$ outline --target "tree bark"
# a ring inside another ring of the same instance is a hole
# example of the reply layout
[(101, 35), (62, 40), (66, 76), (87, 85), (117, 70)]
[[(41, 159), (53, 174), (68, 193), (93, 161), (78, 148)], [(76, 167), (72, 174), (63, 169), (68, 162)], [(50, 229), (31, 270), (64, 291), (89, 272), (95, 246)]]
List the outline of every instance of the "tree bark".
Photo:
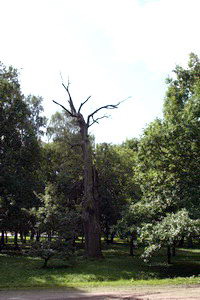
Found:
[(1, 246), (4, 246), (5, 244), (5, 237), (4, 233), (5, 233), (3, 229), (1, 232)]
[(19, 249), (18, 240), (18, 234), (17, 230), (14, 234), (14, 241), (15, 249), (18, 250)]
[(98, 190), (97, 176), (96, 171), (93, 165), (91, 144), (90, 143), (88, 133), (88, 127), (83, 118), (79, 119), (79, 123), (82, 141), (82, 145), (84, 166), (84, 188), (83, 211), (83, 223), (85, 238), (85, 248), (86, 256), (90, 258), (98, 258), (102, 257), (101, 248), (101, 236), (99, 216), (99, 204), (98, 193), (97, 188)]
[(172, 255), (173, 257), (176, 256), (176, 243), (174, 242), (172, 246)]
[(168, 264), (171, 264), (171, 247), (169, 246), (167, 246), (167, 260)]
[(25, 242), (24, 241), (24, 238), (23, 233), (24, 232), (20, 231), (20, 235), (21, 243)]
[(40, 233), (37, 229), (36, 236), (36, 242), (39, 242), (40, 240)]
[(187, 242), (188, 249), (189, 248), (193, 248), (194, 247), (193, 242), (193, 241), (192, 237), (188, 237)]
[(182, 237), (178, 244), (178, 247), (184, 247), (184, 237)]
[(129, 256), (134, 256), (134, 250), (133, 252), (134, 247), (134, 243), (133, 245), (134, 240), (134, 236), (131, 236), (129, 243), (130, 249), (129, 254), (131, 255)]
[(115, 233), (111, 233), (110, 240), (110, 244), (113, 244), (115, 235)]
[(34, 239), (35, 234), (34, 230), (31, 230), (30, 239), (32, 242)]

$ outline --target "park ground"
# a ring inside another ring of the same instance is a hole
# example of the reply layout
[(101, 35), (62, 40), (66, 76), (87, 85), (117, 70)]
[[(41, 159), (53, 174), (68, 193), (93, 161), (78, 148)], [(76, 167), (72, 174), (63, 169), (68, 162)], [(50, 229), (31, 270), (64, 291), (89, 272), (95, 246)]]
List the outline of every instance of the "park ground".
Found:
[(42, 268), (43, 262), (41, 258), (29, 256), (19, 252), (7, 251), (0, 252), (0, 300), (48, 300), (83, 299), (145, 299), (200, 299), (200, 250), (197, 244), (194, 249), (181, 248), (177, 249), (176, 254), (170, 265), (166, 263), (166, 249), (162, 249), (149, 263), (144, 263), (140, 256), (143, 249), (136, 249), (133, 258), (129, 254), (129, 246), (125, 243), (116, 243), (112, 245), (103, 244), (103, 249), (104, 259), (97, 261), (85, 259), (81, 254), (81, 250), (74, 263), (61, 260), (52, 259), (46, 269)]
[(97, 300), (115, 300), (119, 299), (134, 300), (154, 300), (183, 299), (200, 299), (200, 285), (172, 286), (136, 286), (131, 288), (125, 289), (121, 287), (115, 288), (95, 288), (83, 290), (73, 289), (65, 289), (31, 290), (24, 290), (0, 291), (0, 300), (57, 300), (78, 299), (82, 300), (86, 299)]

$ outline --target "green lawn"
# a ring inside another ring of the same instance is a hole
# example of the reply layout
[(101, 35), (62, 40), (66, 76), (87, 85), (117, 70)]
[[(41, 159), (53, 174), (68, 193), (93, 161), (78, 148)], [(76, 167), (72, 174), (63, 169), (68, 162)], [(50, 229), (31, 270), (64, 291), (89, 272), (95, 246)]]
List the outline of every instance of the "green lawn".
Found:
[(64, 261), (53, 260), (49, 262), (49, 268), (45, 269), (41, 268), (43, 262), (41, 259), (16, 255), (0, 254), (0, 289), (5, 288), (25, 288), (58, 287), (72, 287), (77, 288), (81, 287), (114, 286), (124, 286), (155, 284), (195, 284), (200, 283), (200, 250), (196, 249), (178, 249), (176, 258), (173, 258), (173, 264), (168, 266), (165, 262), (166, 258), (163, 252), (156, 256), (150, 264), (143, 263), (139, 256), (141, 250), (137, 250), (137, 255), (133, 257), (128, 256), (128, 246), (121, 244), (116, 244), (109, 247), (105, 246), (104, 253), (105, 258), (98, 261), (87, 260), (82, 257), (78, 257), (76, 264), (72, 267), (67, 267)]

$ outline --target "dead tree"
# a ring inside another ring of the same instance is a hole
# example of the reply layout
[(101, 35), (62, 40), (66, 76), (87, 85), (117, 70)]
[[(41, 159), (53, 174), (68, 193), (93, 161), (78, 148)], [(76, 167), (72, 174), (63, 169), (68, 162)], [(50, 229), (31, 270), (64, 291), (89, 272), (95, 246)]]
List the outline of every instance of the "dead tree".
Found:
[(98, 123), (99, 120), (108, 117), (105, 115), (100, 117), (96, 117), (96, 115), (100, 110), (105, 109), (114, 109), (118, 107), (121, 102), (114, 105), (106, 105), (99, 108), (87, 116), (87, 119), (84, 119), (83, 115), (81, 114), (81, 110), (84, 104), (89, 100), (91, 96), (88, 97), (84, 102), (80, 104), (80, 107), (76, 111), (69, 89), (69, 81), (67, 87), (63, 82), (62, 84), (66, 91), (68, 95), (69, 99), (68, 98), (69, 109), (57, 102), (53, 100), (53, 102), (60, 106), (67, 112), (69, 116), (76, 119), (78, 125), (80, 130), (81, 142), (75, 146), (81, 146), (82, 148), (84, 167), (84, 198), (82, 204), (82, 214), (84, 231), (85, 239), (85, 252), (87, 257), (92, 258), (98, 258), (102, 257), (101, 248), (101, 235), (99, 215), (97, 186), (95, 169), (93, 164), (91, 143), (89, 137), (88, 130), (94, 123)]

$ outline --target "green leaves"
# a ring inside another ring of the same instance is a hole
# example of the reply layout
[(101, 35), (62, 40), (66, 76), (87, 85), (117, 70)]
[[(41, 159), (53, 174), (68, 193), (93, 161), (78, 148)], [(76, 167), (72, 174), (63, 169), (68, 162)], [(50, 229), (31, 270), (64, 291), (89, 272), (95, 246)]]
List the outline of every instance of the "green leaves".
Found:
[(146, 128), (138, 146), (135, 177), (141, 188), (143, 193), (141, 204), (145, 209), (149, 206), (149, 213), (147, 210), (146, 225), (143, 225), (141, 232), (142, 239), (147, 241), (148, 246), (144, 254), (145, 257), (150, 257), (155, 250), (167, 245), (171, 245), (181, 237), (186, 236), (195, 231), (194, 225), (196, 226), (200, 217), (199, 211), (200, 211), (199, 201), (200, 197), (200, 134), (199, 130), (200, 120), (200, 63), (198, 57), (191, 53), (188, 68), (185, 69), (179, 66), (174, 70), (175, 78), (168, 80), (168, 88), (164, 104), (164, 118), (161, 120), (157, 119)]
[(173, 246), (176, 242), (180, 241), (184, 237), (188, 237), (192, 235), (198, 235), (200, 232), (200, 225), (199, 220), (194, 220), (190, 218), (186, 209), (182, 209), (176, 213), (169, 213), (159, 221), (154, 223), (150, 223), (144, 224), (140, 230), (140, 235), (141, 241), (146, 243), (147, 245), (144, 252), (142, 256), (145, 259), (149, 259), (153, 254), (157, 250), (164, 246)]
[[(1, 180), (0, 193), (4, 201), (2, 208), (6, 212), (4, 222), (4, 226), (7, 222), (7, 229), (14, 229), (19, 230), (20, 226), (24, 226), (23, 221), (23, 217), (21, 218), (22, 222), (20, 223), (21, 210), (24, 208), (29, 208), (37, 204), (36, 198), (33, 192), (41, 189), (41, 185), (38, 181), (41, 158), (41, 151), (40, 144), (37, 137), (38, 131), (42, 124), (35, 119), (40, 118), (41, 102), (37, 97), (33, 97), (34, 101), (29, 98), (28, 104), (20, 89), (17, 70), (11, 67), (7, 68), (2, 64), (0, 64), (0, 125), (1, 129), (0, 134), (0, 156)], [(34, 119), (35, 112), (33, 112), (31, 104), (33, 102), (37, 117), (38, 118)], [(15, 224), (17, 228), (14, 228), (13, 224)]]

